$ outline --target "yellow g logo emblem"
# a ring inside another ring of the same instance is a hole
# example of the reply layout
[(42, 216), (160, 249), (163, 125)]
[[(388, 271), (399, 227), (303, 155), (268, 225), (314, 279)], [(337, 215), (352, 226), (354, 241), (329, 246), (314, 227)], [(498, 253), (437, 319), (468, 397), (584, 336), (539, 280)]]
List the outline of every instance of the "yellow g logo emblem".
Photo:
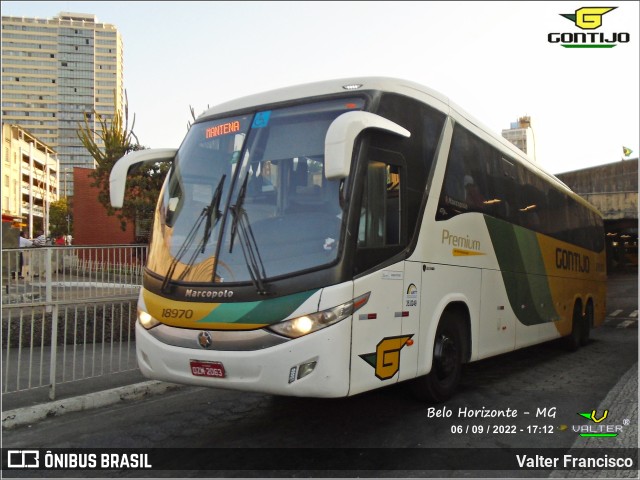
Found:
[(602, 24), (602, 16), (617, 7), (584, 7), (576, 10), (575, 14), (560, 14), (564, 17), (572, 21), (580, 28), (586, 30), (591, 30), (599, 28)]
[(413, 335), (403, 335), (405, 336), (389, 337), (385, 338), (379, 342), (374, 353), (360, 355), (360, 357), (374, 368), (376, 377), (383, 381), (391, 378), (399, 371), (400, 365), (400, 351), (409, 341)]

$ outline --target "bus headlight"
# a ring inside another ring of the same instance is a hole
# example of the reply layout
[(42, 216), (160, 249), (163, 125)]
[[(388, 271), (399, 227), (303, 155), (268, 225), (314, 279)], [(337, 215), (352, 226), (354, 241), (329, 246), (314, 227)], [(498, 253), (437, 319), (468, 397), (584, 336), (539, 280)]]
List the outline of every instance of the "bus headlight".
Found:
[(291, 338), (297, 338), (321, 329), (336, 323), (346, 318), (366, 304), (370, 296), (370, 292), (369, 292), (348, 302), (326, 310), (294, 318), (269, 326), (268, 328), (278, 334)]
[(143, 327), (148, 330), (160, 324), (160, 322), (158, 321), (148, 313), (138, 308), (137, 313), (138, 320)]

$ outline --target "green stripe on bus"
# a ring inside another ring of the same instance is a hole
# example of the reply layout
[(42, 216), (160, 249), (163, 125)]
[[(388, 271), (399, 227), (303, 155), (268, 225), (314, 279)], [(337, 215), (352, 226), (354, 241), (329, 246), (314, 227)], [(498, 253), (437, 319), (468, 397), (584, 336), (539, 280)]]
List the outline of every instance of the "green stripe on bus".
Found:
[(508, 223), (486, 215), (485, 220), (499, 265), (511, 307), (520, 322), (525, 325), (534, 325), (552, 321), (559, 319), (554, 307), (551, 293), (547, 279), (542, 255), (535, 232)]
[(616, 44), (560, 44), (565, 48), (612, 48), (616, 46)]
[(248, 302), (226, 303), (221, 304), (205, 317), (198, 322), (200, 323), (230, 323), (253, 324), (273, 324), (283, 320), (292, 313), (318, 290), (311, 290), (281, 297), (253, 302)]

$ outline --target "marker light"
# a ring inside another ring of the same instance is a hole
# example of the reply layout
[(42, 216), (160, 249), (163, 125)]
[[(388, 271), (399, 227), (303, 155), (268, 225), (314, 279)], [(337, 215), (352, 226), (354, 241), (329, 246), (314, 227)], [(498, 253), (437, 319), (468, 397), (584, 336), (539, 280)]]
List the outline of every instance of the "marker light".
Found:
[(143, 327), (148, 330), (160, 324), (161, 323), (154, 318), (148, 313), (142, 310), (138, 309), (137, 312), (138, 320)]
[(344, 85), (342, 88), (346, 90), (356, 90), (362, 87), (364, 85), (360, 84), (347, 84), (349, 85)]
[(350, 301), (335, 307), (322, 311), (291, 319), (272, 325), (268, 328), (278, 334), (291, 338), (297, 338), (321, 329), (336, 323), (346, 318), (366, 304), (370, 296), (370, 292)]
[(313, 361), (303, 364), (301, 364), (298, 369), (297, 379), (299, 380), (299, 379), (303, 378), (313, 372), (317, 364), (317, 361)]

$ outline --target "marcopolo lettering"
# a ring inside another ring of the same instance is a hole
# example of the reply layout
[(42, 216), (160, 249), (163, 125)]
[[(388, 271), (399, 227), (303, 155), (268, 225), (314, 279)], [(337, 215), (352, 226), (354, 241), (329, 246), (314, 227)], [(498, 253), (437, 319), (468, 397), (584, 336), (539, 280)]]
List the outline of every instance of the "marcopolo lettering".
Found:
[(603, 44), (607, 43), (611, 44), (620, 43), (628, 43), (630, 40), (630, 36), (628, 32), (607, 34), (599, 32), (580, 32), (576, 33), (548, 33), (548, 43), (582, 44)]
[(576, 272), (585, 273), (589, 273), (590, 269), (590, 261), (588, 255), (582, 255), (576, 252), (572, 252), (568, 250), (557, 248), (556, 251), (556, 268)]
[(203, 290), (187, 289), (185, 293), (185, 297), (192, 298), (208, 298), (212, 299), (221, 298), (229, 298), (233, 297), (234, 293), (232, 290)]

